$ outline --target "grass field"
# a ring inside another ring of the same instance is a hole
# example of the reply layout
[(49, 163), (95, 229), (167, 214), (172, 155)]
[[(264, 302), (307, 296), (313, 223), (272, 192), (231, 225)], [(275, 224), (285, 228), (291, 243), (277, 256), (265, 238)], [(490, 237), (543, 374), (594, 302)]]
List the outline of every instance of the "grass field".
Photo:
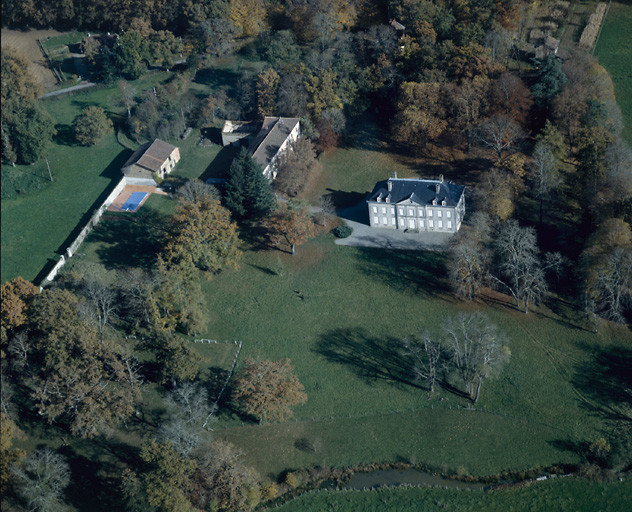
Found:
[(623, 133), (624, 139), (632, 146), (632, 15), (632, 2), (612, 2), (601, 31), (595, 50), (595, 54), (599, 59), (600, 64), (604, 66), (614, 80), (616, 100), (623, 113), (625, 127)]
[[(597, 336), (583, 329), (581, 319), (557, 304), (558, 315), (549, 310), (525, 315), (504, 305), (488, 304), (484, 308), (507, 336), (512, 353), (511, 362), (498, 378), (485, 383), (479, 403), (471, 410), (464, 399), (442, 390), (431, 399), (403, 373), (402, 362), (393, 350), (394, 342), (423, 328), (435, 329), (451, 315), (485, 306), (456, 303), (445, 291), (444, 256), (433, 253), (394, 252), (334, 246), (332, 235), (325, 234), (298, 248), (296, 256), (271, 250), (248, 250), (238, 271), (224, 273), (202, 283), (208, 306), (208, 325), (205, 338), (244, 341), (242, 356), (272, 359), (290, 357), (309, 397), (307, 404), (296, 409), (295, 419), (285, 424), (254, 425), (225, 408), (215, 429), (216, 437), (234, 442), (265, 479), (273, 479), (284, 470), (317, 465), (344, 466), (377, 462), (410, 461), (452, 470), (462, 466), (468, 473), (480, 475), (580, 460), (573, 447), (599, 436), (606, 425), (607, 407), (620, 405), (605, 403), (601, 393), (611, 396), (600, 378), (607, 370), (597, 366), (596, 359), (610, 361), (626, 341), (632, 341), (629, 330), (605, 327)], [(114, 269), (123, 243), (100, 238), (100, 230), (109, 230), (105, 220), (81, 251), (87, 263), (102, 263)], [(300, 449), (302, 438), (320, 446), (315, 452)], [(148, 250), (139, 250), (125, 263), (143, 265), (148, 262), (132, 257), (136, 254), (148, 255)], [(155, 198), (167, 205), (167, 198)]]
[[(91, 105), (101, 105), (115, 122), (123, 120), (124, 110), (120, 107), (114, 107), (119, 90), (116, 86), (100, 87), (79, 94), (48, 99), (43, 102), (55, 121), (58, 133), (46, 155), (55, 181), (51, 183), (44, 158), (32, 166), (2, 166), (2, 202), (1, 207), (2, 251), (1, 278), (3, 282), (19, 275), (29, 280), (35, 279), (45, 266), (57, 260), (68, 244), (72, 233), (82, 226), (89, 217), (90, 210), (102, 202), (120, 177), (120, 169), (136, 145), (122, 134), (117, 140), (113, 132), (93, 147), (79, 147), (73, 140), (71, 125), (73, 118), (84, 108)], [(182, 157), (174, 174), (190, 179), (222, 176), (230, 164), (231, 149), (214, 144), (209, 147), (198, 146), (200, 131), (195, 129), (185, 141), (169, 141), (179, 146)], [(171, 74), (164, 72), (153, 72), (132, 83), (139, 95), (151, 86), (168, 78)], [(197, 84), (196, 91), (210, 90), (209, 85)]]
[(505, 512), (509, 511), (518, 512), (619, 512), (632, 509), (632, 481), (629, 476), (623, 483), (599, 483), (576, 478), (557, 479), (534, 483), (523, 487), (485, 492), (419, 488), (382, 489), (369, 491), (321, 491), (302, 496), (274, 510), (280, 512), (320, 512), (332, 510), (339, 512), (403, 512), (407, 511), (424, 512)]
[(56, 88), (57, 82), (37, 42), (38, 38), (44, 40), (50, 37), (63, 37), (64, 33), (54, 30), (30, 30), (26, 31), (16, 30), (11, 30), (2, 28), (1, 32), (2, 46), (11, 46), (15, 48), (32, 63), (32, 72), (40, 79), (44, 92)]

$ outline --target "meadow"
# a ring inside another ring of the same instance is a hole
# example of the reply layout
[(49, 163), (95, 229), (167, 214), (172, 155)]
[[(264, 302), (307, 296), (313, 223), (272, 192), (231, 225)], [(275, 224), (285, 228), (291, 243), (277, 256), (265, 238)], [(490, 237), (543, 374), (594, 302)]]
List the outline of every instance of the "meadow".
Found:
[(616, 2), (611, 3), (598, 40), (594, 53), (599, 59), (600, 64), (604, 66), (612, 77), (615, 87), (616, 100), (622, 111), (625, 126), (622, 135), (629, 145), (632, 145), (632, 48), (630, 44), (632, 40), (632, 2)]
[(381, 489), (368, 491), (324, 491), (307, 494), (273, 510), (280, 512), (320, 512), (326, 510), (335, 510), (339, 512), (399, 512), (403, 511), (430, 512), (478, 512), (483, 510), (490, 512), (548, 512), (554, 510), (558, 512), (592, 512), (596, 511), (613, 512), (628, 510), (632, 507), (632, 480), (628, 477), (624, 483), (600, 483), (572, 477), (533, 483), (527, 486), (483, 492), (420, 488)]

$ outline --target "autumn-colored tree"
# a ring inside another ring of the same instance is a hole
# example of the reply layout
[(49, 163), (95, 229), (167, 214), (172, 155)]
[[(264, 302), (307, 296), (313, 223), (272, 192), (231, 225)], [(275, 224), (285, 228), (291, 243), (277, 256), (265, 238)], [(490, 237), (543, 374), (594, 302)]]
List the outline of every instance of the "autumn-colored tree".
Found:
[(2, 328), (9, 330), (14, 329), (24, 324), (27, 319), (27, 309), (30, 299), (34, 296), (39, 293), (39, 288), (20, 277), (18, 277), (4, 283), (1, 288), (0, 295), (1, 299), (0, 314), (1, 324)]
[(455, 47), (451, 61), (449, 72), (456, 80), (472, 79), (477, 76), (490, 76), (503, 68), (492, 61), (489, 50), (476, 43), (471, 43), (466, 46)]
[(257, 418), (260, 424), (264, 421), (283, 421), (293, 415), (291, 407), (305, 403), (307, 399), (303, 386), (299, 381), (288, 358), (277, 361), (256, 361), (251, 358), (246, 358), (244, 366), (234, 384), (233, 398), (245, 412)]
[(97, 106), (91, 106), (84, 109), (73, 121), (73, 129), (77, 140), (81, 145), (88, 146), (95, 145), (105, 135), (112, 129), (113, 124), (103, 109)]
[(225, 268), (237, 268), (241, 253), (238, 247), (239, 240), (237, 226), (230, 218), (230, 211), (223, 207), (219, 201), (207, 195), (198, 197), (195, 201), (187, 201), (181, 200), (176, 209), (176, 213), (171, 219), (171, 228), (167, 236), (163, 256), (168, 267), (179, 266), (198, 268), (207, 272), (207, 276), (220, 271)]
[(280, 80), (278, 73), (273, 68), (268, 68), (260, 73), (257, 78), (256, 90), (257, 98), (257, 111), (260, 118), (262, 119), (266, 116), (274, 115), (276, 107), (276, 98), (279, 86)]
[(193, 460), (187, 459), (178, 454), (171, 443), (159, 443), (153, 439), (144, 443), (141, 448), (140, 457), (144, 465), (143, 470), (138, 477), (130, 472), (125, 475), (129, 500), (132, 487), (129, 482), (138, 479), (144, 496), (149, 504), (159, 510), (168, 510), (172, 512), (193, 512), (194, 509), (187, 498), (186, 493), (189, 479), (196, 466)]
[(236, 27), (242, 30), (244, 36), (255, 36), (265, 29), (266, 23), (266, 8), (263, 0), (230, 0), (230, 18)]
[(336, 72), (331, 69), (326, 69), (315, 75), (311, 74), (307, 76), (305, 86), (308, 96), (307, 106), (311, 113), (313, 122), (319, 121), (323, 112), (329, 108), (342, 109), (343, 105), (336, 89)]
[(447, 126), (442, 94), (443, 86), (438, 83), (428, 83), (404, 82), (401, 86), (401, 92), (396, 107), (397, 112), (393, 121), (393, 130), (395, 138), (400, 142), (421, 147), (425, 147), (428, 141), (435, 139), (441, 135)]
[(587, 99), (586, 93), (584, 89), (571, 86), (566, 86), (554, 99), (552, 105), (552, 112), (556, 127), (560, 129), (566, 138), (572, 152), (578, 135), (583, 125), (582, 118), (588, 110)]
[(161, 381), (163, 384), (170, 383), (173, 385), (177, 382), (192, 380), (197, 376), (199, 369), (200, 357), (196, 352), (191, 349), (189, 345), (178, 337), (165, 332), (157, 331), (154, 336), (155, 338), (152, 344), (155, 348), (157, 354), (156, 359), (161, 369), (160, 371)]
[(1, 88), (1, 99), (4, 111), (6, 103), (16, 98), (25, 101), (34, 101), (38, 99), (42, 91), (41, 85), (39, 81), (32, 72), (32, 67), (30, 62), (14, 48), (10, 46), (3, 46), (1, 54), (1, 71), (2, 75)]
[(524, 133), (521, 127), (515, 121), (503, 116), (493, 116), (480, 123), (473, 132), (474, 140), (480, 145), (488, 148), (495, 152), (498, 159), (502, 158), (502, 152), (509, 150), (519, 141), (524, 137)]
[(491, 216), (503, 221), (509, 218), (513, 214), (515, 207), (515, 191), (514, 182), (511, 176), (507, 172), (494, 168), (482, 174), (475, 190), (475, 198), (480, 208)]
[(285, 204), (272, 214), (266, 222), (266, 226), (270, 234), (271, 240), (274, 244), (278, 245), (283, 242), (290, 246), (291, 254), (295, 254), (295, 246), (304, 242), (314, 234), (315, 230), (313, 220), (307, 208), (292, 208)]
[(0, 410), (0, 493), (4, 494), (12, 477), (11, 469), (17, 462), (25, 456), (24, 450), (18, 449), (13, 447), (14, 440), (19, 438), (21, 433), (19, 429), (9, 416), (4, 412)]
[(460, 85), (455, 83), (446, 84), (445, 88), (446, 96), (446, 102), (451, 115), (452, 121), (451, 123), (454, 130), (459, 131), (466, 130), (478, 122), (488, 109), (487, 92), (491, 83), (488, 78), (483, 76), (478, 76), (471, 80), (463, 80)]
[(533, 104), (533, 99), (530, 91), (521, 79), (516, 75), (509, 72), (504, 72), (496, 80), (491, 81), (490, 96), (490, 109), (493, 114), (508, 117), (519, 124), (524, 125), (528, 119), (531, 108)]
[(536, 138), (538, 142), (541, 142), (550, 149), (554, 156), (559, 160), (564, 160), (567, 154), (568, 150), (562, 134), (554, 124), (548, 119), (547, 119), (544, 127), (541, 133)]
[(208, 510), (214, 508), (220, 511), (250, 511), (260, 502), (260, 491), (258, 481), (258, 476), (251, 468), (244, 465), (242, 461), (242, 453), (231, 444), (220, 441), (213, 441), (196, 454), (197, 467), (192, 476), (189, 494), (192, 504), (196, 506), (198, 510)]
[(296, 141), (291, 143), (288, 148), (279, 159), (277, 175), (275, 182), (275, 187), (282, 192), (290, 196), (295, 196), (302, 192), (311, 176), (321, 166), (316, 157), (314, 146), (310, 140), (305, 138), (300, 138)]
[(51, 422), (61, 421), (68, 424), (72, 432), (83, 437), (94, 437), (106, 427), (131, 415), (140, 396), (139, 377), (131, 370), (131, 361), (118, 345), (107, 338), (102, 340), (94, 329), (81, 321), (78, 312), (79, 301), (76, 296), (67, 290), (52, 289), (46, 290), (33, 298), (29, 323), (34, 355), (34, 383), (32, 396), (41, 415)]

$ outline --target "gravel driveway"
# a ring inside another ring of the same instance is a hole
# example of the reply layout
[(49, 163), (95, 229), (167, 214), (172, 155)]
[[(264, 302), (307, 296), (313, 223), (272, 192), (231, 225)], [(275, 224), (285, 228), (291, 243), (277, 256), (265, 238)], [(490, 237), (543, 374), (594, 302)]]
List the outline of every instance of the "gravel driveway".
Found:
[(406, 250), (430, 250), (441, 251), (446, 250), (450, 239), (455, 234), (435, 232), (408, 233), (401, 230), (384, 228), (371, 228), (368, 223), (368, 214), (366, 204), (363, 202), (358, 205), (338, 211), (338, 216), (346, 221), (349, 226), (353, 228), (352, 236), (342, 239), (338, 239), (334, 242), (339, 245)]

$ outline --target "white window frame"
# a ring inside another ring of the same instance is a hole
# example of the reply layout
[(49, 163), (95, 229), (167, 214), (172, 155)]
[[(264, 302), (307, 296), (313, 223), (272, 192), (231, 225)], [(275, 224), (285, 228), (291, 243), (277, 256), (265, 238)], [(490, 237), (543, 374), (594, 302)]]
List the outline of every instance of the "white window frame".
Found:
[(434, 226), (434, 222), (433, 220), (429, 220), (428, 223), (429, 228), (433, 228)]
[(382, 217), (382, 223), (383, 225), (387, 225), (388, 224), (388, 220), (386, 216)]
[(375, 225), (379, 225), (379, 218), (378, 216), (374, 216), (374, 220), (373, 224)]
[(437, 213), (437, 217), (441, 218), (442, 216), (442, 210), (438, 210)]
[(409, 226), (408, 224), (409, 229), (415, 229), (415, 219), (413, 218), (409, 218)]
[(383, 214), (386, 214), (386, 210), (387, 211), (385, 206), (382, 206), (381, 211), (382, 209), (381, 213)]
[(433, 217), (433, 211), (434, 210), (430, 209), (428, 211), (428, 217)]
[(377, 206), (373, 206), (373, 213), (377, 213), (378, 211), (378, 210)]
[(448, 210), (446, 213), (446, 217), (449, 218), (451, 218), (452, 214), (451, 216), (451, 211)]
[(441, 229), (443, 228), (443, 222), (444, 221), (440, 220), (438, 222), (438, 228)]
[(396, 221), (395, 217), (391, 217), (391, 225), (396, 225)]
[(447, 221), (447, 227), (448, 229), (452, 229), (452, 221), (448, 220), (450, 221)]
[(420, 217), (424, 217), (424, 209), (422, 208), (418, 208), (418, 216)]
[(409, 207), (408, 210), (408, 216), (413, 217), (414, 217), (415, 213), (414, 212), (414, 208)]
[(404, 216), (404, 211), (406, 210), (402, 207), (399, 207), (398, 209), (399, 215)]

